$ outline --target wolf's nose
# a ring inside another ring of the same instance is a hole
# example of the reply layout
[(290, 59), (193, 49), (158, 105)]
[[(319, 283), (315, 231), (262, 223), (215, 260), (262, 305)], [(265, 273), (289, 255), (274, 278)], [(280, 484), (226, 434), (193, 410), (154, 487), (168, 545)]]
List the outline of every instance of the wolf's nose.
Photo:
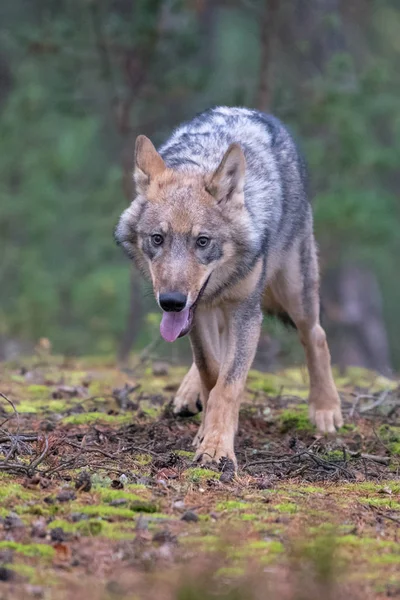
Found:
[(162, 309), (167, 312), (179, 312), (183, 310), (186, 306), (187, 298), (184, 294), (177, 292), (172, 292), (170, 293), (166, 293), (160, 294), (159, 299), (159, 303)]

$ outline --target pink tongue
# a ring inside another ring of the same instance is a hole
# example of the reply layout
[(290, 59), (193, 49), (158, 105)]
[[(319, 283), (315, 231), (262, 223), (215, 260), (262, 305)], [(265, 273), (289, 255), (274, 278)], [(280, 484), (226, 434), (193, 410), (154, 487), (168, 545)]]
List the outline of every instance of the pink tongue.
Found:
[(163, 338), (168, 342), (173, 342), (176, 340), (187, 324), (189, 316), (189, 309), (185, 309), (180, 312), (164, 312), (162, 318), (160, 326), (160, 332)]

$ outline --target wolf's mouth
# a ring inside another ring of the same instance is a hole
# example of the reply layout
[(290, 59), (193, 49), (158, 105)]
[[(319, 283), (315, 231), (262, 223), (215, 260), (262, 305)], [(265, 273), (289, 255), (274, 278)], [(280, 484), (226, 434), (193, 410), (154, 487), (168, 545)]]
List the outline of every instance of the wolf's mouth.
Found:
[(203, 294), (210, 277), (209, 276), (203, 285), (195, 301), (190, 308), (186, 308), (179, 312), (163, 312), (162, 319), (160, 325), (160, 333), (164, 340), (168, 342), (174, 342), (175, 340), (188, 334), (193, 324), (194, 317), (197, 306)]

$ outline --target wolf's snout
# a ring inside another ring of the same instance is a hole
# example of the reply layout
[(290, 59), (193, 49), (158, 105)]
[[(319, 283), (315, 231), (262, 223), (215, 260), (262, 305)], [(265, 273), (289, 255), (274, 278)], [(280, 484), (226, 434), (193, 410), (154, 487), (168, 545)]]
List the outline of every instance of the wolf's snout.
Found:
[(182, 311), (185, 307), (187, 302), (187, 296), (179, 292), (171, 292), (167, 293), (159, 294), (159, 303), (161, 308), (166, 312), (178, 312)]

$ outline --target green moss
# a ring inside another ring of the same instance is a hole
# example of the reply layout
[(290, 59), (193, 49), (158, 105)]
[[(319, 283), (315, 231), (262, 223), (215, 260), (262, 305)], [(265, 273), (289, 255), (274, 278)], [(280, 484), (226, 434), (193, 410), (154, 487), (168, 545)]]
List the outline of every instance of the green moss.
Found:
[(184, 473), (184, 476), (186, 480), (196, 483), (202, 482), (208, 479), (214, 479), (219, 478), (220, 474), (216, 472), (209, 469), (206, 469), (199, 467), (188, 468)]
[(93, 489), (104, 488), (109, 488), (112, 482), (111, 478), (107, 476), (105, 476), (100, 473), (94, 473), (92, 476), (92, 487)]
[(49, 523), (48, 528), (51, 529), (59, 528), (63, 529), (66, 533), (73, 533), (76, 531), (77, 523), (71, 523), (63, 519), (57, 519)]
[[(96, 401), (97, 401), (97, 397), (102, 396), (105, 394), (105, 390), (106, 386), (104, 381), (93, 381), (89, 386), (88, 390), (91, 397), (96, 397)], [(111, 391), (111, 387), (110, 385), (110, 389)]]
[(166, 520), (171, 521), (171, 520), (175, 520), (177, 519), (173, 516), (163, 513), (159, 512), (161, 513), (152, 513), (147, 516), (146, 515), (146, 519), (149, 523), (154, 522), (162, 521)]
[(217, 511), (234, 510), (244, 510), (249, 508), (250, 506), (248, 503), (240, 501), (228, 500), (226, 501), (220, 502), (216, 505), (216, 509)]
[(262, 391), (272, 396), (277, 396), (282, 386), (279, 385), (278, 378), (274, 375), (270, 374), (266, 375), (252, 369), (249, 374), (248, 381), (249, 388), (256, 391)]
[[(99, 488), (101, 489), (96, 489), (96, 492), (99, 496), (102, 502), (109, 503), (115, 500), (120, 499), (125, 499), (129, 501), (135, 502), (136, 501), (141, 502), (147, 500), (146, 496), (150, 495), (146, 488), (138, 487), (128, 486), (122, 490)], [(135, 493), (137, 491), (142, 491), (144, 495), (139, 495)]]
[(39, 516), (44, 516), (48, 517), (52, 515), (50, 508), (46, 508), (40, 505), (26, 505), (18, 506), (14, 507), (15, 512), (18, 514), (31, 514)]
[(247, 548), (251, 550), (268, 550), (269, 553), (278, 554), (282, 553), (285, 550), (281, 542), (274, 540), (256, 540), (247, 544)]
[(25, 388), (26, 391), (33, 400), (43, 399), (44, 398), (48, 398), (50, 394), (50, 389), (48, 386), (42, 385), (30, 385)]
[(11, 564), (7, 564), (3, 565), (19, 575), (24, 578), (32, 582), (36, 579), (37, 573), (37, 569), (29, 565), (18, 563), (13, 563)]
[(160, 415), (164, 407), (160, 406), (153, 406), (149, 403), (142, 402), (140, 408), (142, 413), (151, 419), (156, 420)]
[(344, 459), (344, 455), (342, 450), (333, 450), (320, 454), (321, 458), (329, 462), (334, 462), (343, 461)]
[(151, 463), (152, 462), (152, 458), (151, 455), (147, 454), (140, 454), (136, 456), (135, 457), (134, 459), (137, 464), (141, 466), (145, 466)]
[(383, 488), (387, 488), (391, 490), (394, 495), (400, 493), (400, 483), (395, 480), (388, 480), (386, 481), (382, 481), (378, 483), (370, 482), (362, 482), (354, 484), (347, 484), (346, 486), (342, 486), (347, 490), (356, 491), (369, 491), (377, 493), (381, 492)]
[(156, 504), (139, 500), (133, 502), (130, 506), (131, 510), (135, 512), (148, 513), (150, 514), (155, 513), (159, 510), (159, 508)]
[(245, 521), (255, 521), (260, 519), (260, 516), (255, 514), (247, 513), (245, 513), (240, 515), (240, 520)]
[(375, 540), (368, 538), (364, 538), (351, 534), (350, 534), (339, 537), (337, 540), (338, 545), (354, 547), (366, 546), (370, 545), (371, 542), (375, 542)]
[(359, 367), (348, 367), (345, 372), (344, 376), (341, 376), (336, 368), (333, 369), (334, 376), (336, 383), (339, 388), (354, 386), (366, 389), (371, 393), (379, 392), (385, 390), (390, 390), (394, 389), (398, 386), (395, 381), (386, 378), (382, 376), (377, 376), (376, 372)]
[(349, 423), (345, 423), (339, 430), (339, 434), (343, 434), (353, 432), (357, 430), (357, 426), (353, 424)]
[(374, 538), (358, 536), (351, 534), (346, 534), (348, 535), (338, 536), (336, 540), (338, 545), (344, 546), (344, 547), (348, 546), (352, 547), (363, 548), (366, 550), (375, 552), (380, 549), (394, 550), (398, 550), (398, 543), (391, 540), (374, 539)]
[(51, 545), (43, 544), (24, 544), (11, 541), (0, 541), (0, 549), (9, 549), (14, 551), (25, 556), (33, 557), (38, 556), (44, 558), (52, 558), (55, 552)]
[(63, 371), (62, 375), (66, 385), (71, 386), (80, 386), (86, 379), (87, 381), (88, 376), (87, 372), (83, 371), (75, 370), (69, 370), (67, 371)]
[(10, 499), (20, 499), (25, 501), (34, 500), (36, 495), (31, 491), (24, 488), (20, 485), (15, 483), (5, 483), (0, 486), (0, 502), (3, 503)]
[(280, 415), (278, 419), (282, 433), (287, 432), (291, 430), (295, 430), (305, 432), (310, 432), (314, 430), (314, 428), (308, 418), (308, 408), (299, 407), (284, 410)]
[(369, 498), (363, 497), (365, 498), (359, 498), (359, 501), (373, 506), (380, 507), (384, 507), (388, 509), (396, 510), (400, 510), (400, 502), (393, 500), (389, 497), (375, 498)]
[[(38, 406), (33, 405), (32, 402), (23, 400), (18, 402), (16, 406), (17, 406), (18, 412), (22, 414), (35, 414), (39, 412), (39, 410)], [(11, 411), (9, 411), (7, 408), (6, 412), (11, 412), (13, 409), (10, 407)]]
[(215, 575), (216, 575), (217, 579), (218, 577), (225, 578), (230, 578), (228, 579), (242, 577), (245, 575), (245, 570), (243, 567), (235, 566), (225, 566), (227, 567), (222, 567), (217, 570)]
[(54, 413), (60, 413), (67, 410), (70, 405), (66, 400), (58, 399), (52, 399), (45, 403), (44, 406), (45, 410)]
[(95, 536), (100, 535), (103, 531), (103, 525), (102, 521), (94, 519), (85, 520), (79, 521), (76, 525), (76, 531), (80, 532), (82, 535), (89, 536)]
[(49, 524), (50, 529), (60, 527), (67, 533), (79, 534), (85, 536), (99, 536), (111, 539), (131, 539), (134, 535), (134, 529), (135, 523), (133, 519), (129, 522), (125, 522), (109, 523), (98, 518), (90, 518), (90, 519), (80, 521), (76, 523), (71, 523), (65, 520), (56, 520)]
[(391, 426), (384, 424), (379, 429), (379, 435), (384, 443), (388, 446), (390, 450), (393, 454), (400, 455), (400, 426)]
[(298, 509), (296, 504), (288, 502), (287, 503), (283, 503), (279, 504), (273, 506), (274, 509), (277, 510), (282, 513), (292, 514), (296, 513)]
[(195, 536), (191, 536), (185, 537), (180, 540), (184, 545), (191, 546), (195, 548), (200, 548), (203, 550), (214, 551), (224, 548), (224, 542), (217, 536), (209, 534), (211, 535)]
[(82, 413), (74, 415), (71, 415), (62, 419), (62, 422), (65, 424), (82, 425), (94, 423), (99, 421), (104, 422), (111, 424), (116, 424), (123, 425), (121, 424), (131, 423), (132, 417), (128, 415), (110, 415), (105, 413), (93, 412), (88, 413)]
[(187, 458), (192, 459), (194, 458), (195, 452), (193, 452), (182, 450), (178, 450), (174, 452), (176, 454), (183, 457)]
[(297, 490), (302, 493), (310, 494), (317, 493), (325, 493), (325, 489), (321, 487), (315, 486), (300, 486), (302, 487), (298, 487)]
[(399, 564), (400, 566), (400, 554), (381, 554), (383, 555), (378, 555), (380, 556), (375, 555), (370, 558), (370, 562), (374, 564)]

